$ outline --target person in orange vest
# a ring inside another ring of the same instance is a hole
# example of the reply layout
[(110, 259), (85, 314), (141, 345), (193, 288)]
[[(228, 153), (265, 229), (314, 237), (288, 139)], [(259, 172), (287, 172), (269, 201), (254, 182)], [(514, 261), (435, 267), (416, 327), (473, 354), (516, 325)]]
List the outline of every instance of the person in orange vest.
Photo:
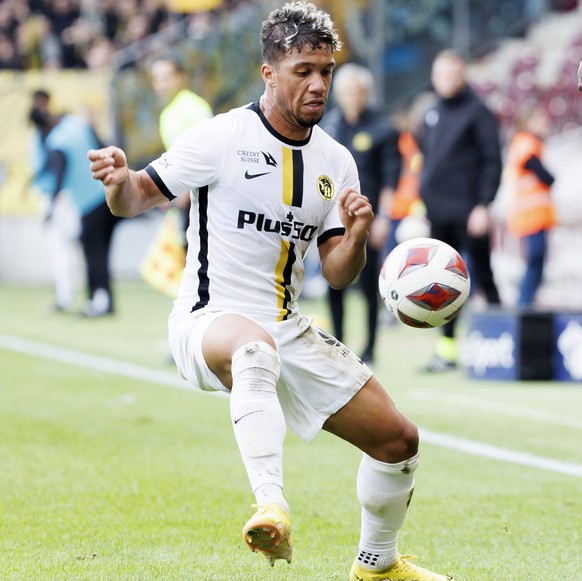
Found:
[(511, 140), (508, 151), (506, 165), (506, 175), (510, 198), (507, 220), (507, 227), (510, 234), (522, 240), (526, 256), (526, 269), (520, 284), (518, 306), (527, 307), (533, 303), (537, 291), (542, 282), (544, 266), (547, 252), (547, 241), (548, 233), (556, 223), (555, 207), (550, 195), (554, 177), (543, 164), (544, 140), (550, 132), (549, 120), (545, 111), (540, 105), (523, 113), (517, 125), (518, 131)]
[(406, 110), (396, 113), (393, 117), (393, 122), (399, 131), (398, 148), (401, 158), (401, 170), (396, 189), (391, 197), (389, 211), (391, 225), (386, 248), (386, 255), (398, 244), (397, 233), (398, 228), (402, 221), (413, 213), (414, 208), (421, 204), (419, 190), (420, 182), (420, 173), (422, 166), (422, 154), (413, 132), (414, 129), (410, 111)]

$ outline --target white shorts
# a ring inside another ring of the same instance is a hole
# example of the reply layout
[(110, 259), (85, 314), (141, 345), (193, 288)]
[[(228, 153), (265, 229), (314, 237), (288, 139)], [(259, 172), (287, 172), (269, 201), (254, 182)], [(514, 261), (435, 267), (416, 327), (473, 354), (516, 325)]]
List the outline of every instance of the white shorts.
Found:
[[(372, 371), (349, 349), (332, 336), (314, 326), (311, 317), (299, 316), (281, 322), (260, 324), (272, 337), (277, 347), (281, 361), (281, 374), (276, 388), (287, 425), (304, 440), (309, 441), (317, 434), (328, 417), (338, 411), (356, 394), (372, 375)], [(223, 311), (217, 312), (203, 309), (192, 313), (180, 315), (174, 314), (170, 317), (169, 332), (171, 351), (181, 375), (196, 388), (206, 391), (229, 391), (208, 367), (202, 353), (202, 339), (208, 326), (219, 317), (230, 313)]]

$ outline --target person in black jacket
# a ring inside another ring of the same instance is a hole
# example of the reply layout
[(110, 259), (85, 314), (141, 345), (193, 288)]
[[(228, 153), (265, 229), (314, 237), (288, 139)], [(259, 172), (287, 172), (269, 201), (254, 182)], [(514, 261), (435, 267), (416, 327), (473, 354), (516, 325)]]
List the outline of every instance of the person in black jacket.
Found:
[[(499, 133), (496, 119), (489, 109), (472, 91), (466, 81), (464, 59), (452, 49), (439, 52), (433, 62), (431, 80), (438, 99), (426, 114), (420, 143), (424, 158), (420, 191), (431, 227), (431, 236), (450, 244), (467, 258), (470, 272), (474, 283), (483, 293), (489, 304), (499, 304), (500, 300), (490, 264), (490, 220), (488, 208), (499, 189), (502, 167)], [(427, 367), (427, 371), (437, 372), (455, 368), (457, 361), (457, 347), (454, 335), (455, 325), (455, 319), (443, 326), (443, 335), (437, 343), (435, 353)]]
[[(366, 68), (354, 63), (345, 63), (334, 73), (333, 92), (337, 107), (328, 113), (320, 124), (322, 128), (349, 150), (355, 159), (359, 174), (361, 191), (366, 193), (375, 215), (366, 249), (367, 253), (367, 262), (360, 275), (359, 285), (366, 299), (367, 315), (367, 343), (360, 358), (367, 363), (373, 363), (377, 331), (379, 302), (378, 281), (383, 253), (390, 227), (390, 202), (400, 176), (401, 158), (398, 148), (399, 133), (384, 114), (372, 108), (374, 81), (372, 73)], [(342, 342), (344, 333), (344, 289), (334, 289), (329, 287), (328, 295), (335, 336)]]

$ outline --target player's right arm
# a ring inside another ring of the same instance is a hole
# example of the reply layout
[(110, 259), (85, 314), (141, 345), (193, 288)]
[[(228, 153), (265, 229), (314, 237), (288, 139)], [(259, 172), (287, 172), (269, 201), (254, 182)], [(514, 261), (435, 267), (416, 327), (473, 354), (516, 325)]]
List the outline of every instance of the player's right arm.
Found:
[(125, 153), (119, 148), (111, 146), (101, 149), (88, 151), (87, 156), (90, 161), (90, 167), (93, 178), (102, 182), (105, 188), (107, 203), (112, 213), (117, 216), (128, 217), (133, 217), (168, 201), (144, 169), (137, 172), (129, 170)]

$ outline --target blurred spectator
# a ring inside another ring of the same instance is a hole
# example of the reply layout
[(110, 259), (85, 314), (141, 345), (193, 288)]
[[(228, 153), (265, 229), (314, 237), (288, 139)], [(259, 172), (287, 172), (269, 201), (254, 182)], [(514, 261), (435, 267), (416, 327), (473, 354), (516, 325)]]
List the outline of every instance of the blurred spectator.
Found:
[[(0, 4), (0, 67), (17, 69), (98, 68), (111, 62), (111, 56), (115, 50), (139, 41), (160, 30), (168, 23), (169, 15), (163, 4), (154, 0), (101, 0), (97, 2), (82, 2), (74, 0), (4, 0)], [(12, 51), (7, 50), (10, 43)]]
[(147, 37), (150, 29), (150, 25), (148, 17), (143, 14), (137, 14), (128, 19), (127, 25), (119, 39), (121, 46), (129, 45), (140, 41)]
[(53, 0), (50, 2), (45, 3), (44, 13), (50, 23), (52, 31), (59, 41), (60, 55), (60, 66), (64, 68), (72, 68), (81, 66), (82, 62), (78, 55), (76, 42), (78, 39), (74, 27), (81, 15), (79, 6), (77, 2), (73, 0)]
[(543, 163), (544, 141), (549, 134), (550, 126), (549, 118), (541, 105), (523, 111), (518, 119), (517, 127), (518, 131), (512, 139), (509, 146), (506, 165), (506, 173), (507, 187), (510, 199), (507, 221), (508, 231), (523, 242), (526, 258), (526, 269), (520, 285), (518, 300), (518, 306), (525, 307), (530, 306), (542, 281), (547, 248), (547, 235), (556, 223), (556, 213), (550, 194), (554, 178)]
[[(219, 8), (209, 11), (194, 11), (190, 13), (173, 13), (168, 8), (168, 3), (161, 0), (1, 0), (0, 5), (0, 39), (9, 39), (7, 43), (0, 43), (0, 66), (18, 69), (99, 68), (112, 62), (112, 56), (114, 52), (140, 42), (152, 35), (165, 29), (171, 24), (183, 21), (188, 35), (199, 41), (214, 32), (216, 15), (224, 16), (223, 26), (229, 33), (229, 37), (234, 37), (247, 27), (254, 26), (255, 10), (258, 0), (226, 0), (218, 3)], [(8, 50), (8, 43), (12, 45), (13, 56)]]
[(29, 9), (26, 3), (19, 0), (4, 0), (0, 4), (0, 32), (4, 34), (13, 41), (20, 24), (26, 21), (30, 13)]
[[(86, 154), (88, 150), (100, 147), (100, 143), (91, 124), (85, 119), (77, 115), (55, 115), (49, 108), (49, 93), (40, 89), (33, 96), (30, 119), (37, 129), (36, 145), (38, 164), (34, 179), (35, 185), (50, 197), (48, 220), (62, 197), (66, 196), (74, 203), (81, 221), (80, 239), (85, 259), (88, 299), (81, 313), (87, 317), (92, 318), (114, 313), (109, 263), (110, 247), (114, 228), (120, 219), (111, 214), (105, 200), (105, 191), (101, 183), (95, 181), (87, 167)], [(69, 308), (58, 303), (57, 308)]]
[(84, 60), (88, 69), (95, 70), (103, 68), (110, 64), (115, 51), (115, 47), (111, 41), (106, 37), (98, 37), (91, 42), (86, 48), (84, 55)]
[(16, 52), (15, 47), (10, 38), (5, 34), (0, 32), (0, 69), (16, 70), (21, 69), (23, 64), (19, 54)]
[(391, 222), (390, 231), (387, 242), (385, 254), (389, 253), (398, 243), (396, 235), (397, 230), (404, 219), (411, 215), (420, 202), (420, 174), (422, 167), (422, 154), (416, 138), (420, 123), (410, 105), (394, 113), (392, 117), (393, 122), (399, 132), (398, 148), (401, 158), (401, 171), (397, 186), (391, 200), (389, 213)]
[[(439, 53), (433, 61), (431, 79), (438, 100), (426, 113), (420, 142), (423, 155), (420, 192), (426, 207), (426, 215), (431, 225), (431, 236), (447, 243), (468, 257), (469, 268), (474, 282), (484, 294), (488, 304), (499, 304), (500, 300), (490, 264), (490, 229), (489, 204), (493, 201), (499, 186), (502, 166), (498, 125), (492, 113), (467, 85), (464, 59), (456, 51), (446, 50)], [(434, 355), (425, 368), (430, 372), (440, 372), (457, 367), (457, 346), (455, 336), (456, 318), (443, 326), (442, 335), (437, 342)]]
[[(389, 211), (391, 200), (399, 178), (401, 162), (398, 146), (398, 132), (385, 116), (372, 107), (374, 80), (371, 71), (360, 65), (348, 63), (339, 68), (334, 76), (333, 93), (338, 107), (326, 114), (321, 124), (322, 128), (351, 152), (357, 164), (362, 193), (368, 197), (376, 217), (371, 226), (369, 239), (366, 246), (367, 262), (360, 274), (358, 283), (365, 296), (367, 312), (367, 342), (360, 358), (367, 363), (373, 363), (377, 331), (379, 299), (378, 278), (390, 225)], [(344, 302), (344, 289), (334, 289), (330, 287), (328, 293), (334, 328), (334, 336), (343, 342)]]
[(183, 131), (205, 119), (212, 117), (212, 108), (204, 99), (189, 89), (188, 77), (184, 68), (178, 60), (172, 57), (163, 57), (154, 61), (151, 66), (152, 87), (163, 103), (164, 107), (160, 115), (160, 135), (164, 146), (167, 150)]
[(45, 142), (49, 129), (41, 123), (41, 118), (49, 108), (50, 97), (46, 91), (38, 90), (33, 95), (33, 106), (30, 117), (35, 126), (31, 145), (30, 158), (33, 181), (38, 190), (46, 196), (45, 213), (44, 221), (47, 246), (51, 263), (55, 298), (51, 309), (57, 312), (69, 311), (74, 302), (77, 284), (77, 242), (80, 232), (80, 222), (78, 214), (69, 195), (64, 192), (54, 197), (54, 178), (44, 169), (48, 161), (48, 156)]
[[(188, 88), (188, 79), (185, 69), (177, 59), (170, 57), (163, 57), (154, 61), (151, 68), (152, 87), (165, 105), (159, 116), (159, 125), (160, 135), (164, 146), (167, 150), (185, 130), (214, 115), (211, 106), (201, 97)], [(178, 202), (182, 215), (184, 234), (188, 228), (190, 203), (190, 195), (187, 191), (179, 198)]]

